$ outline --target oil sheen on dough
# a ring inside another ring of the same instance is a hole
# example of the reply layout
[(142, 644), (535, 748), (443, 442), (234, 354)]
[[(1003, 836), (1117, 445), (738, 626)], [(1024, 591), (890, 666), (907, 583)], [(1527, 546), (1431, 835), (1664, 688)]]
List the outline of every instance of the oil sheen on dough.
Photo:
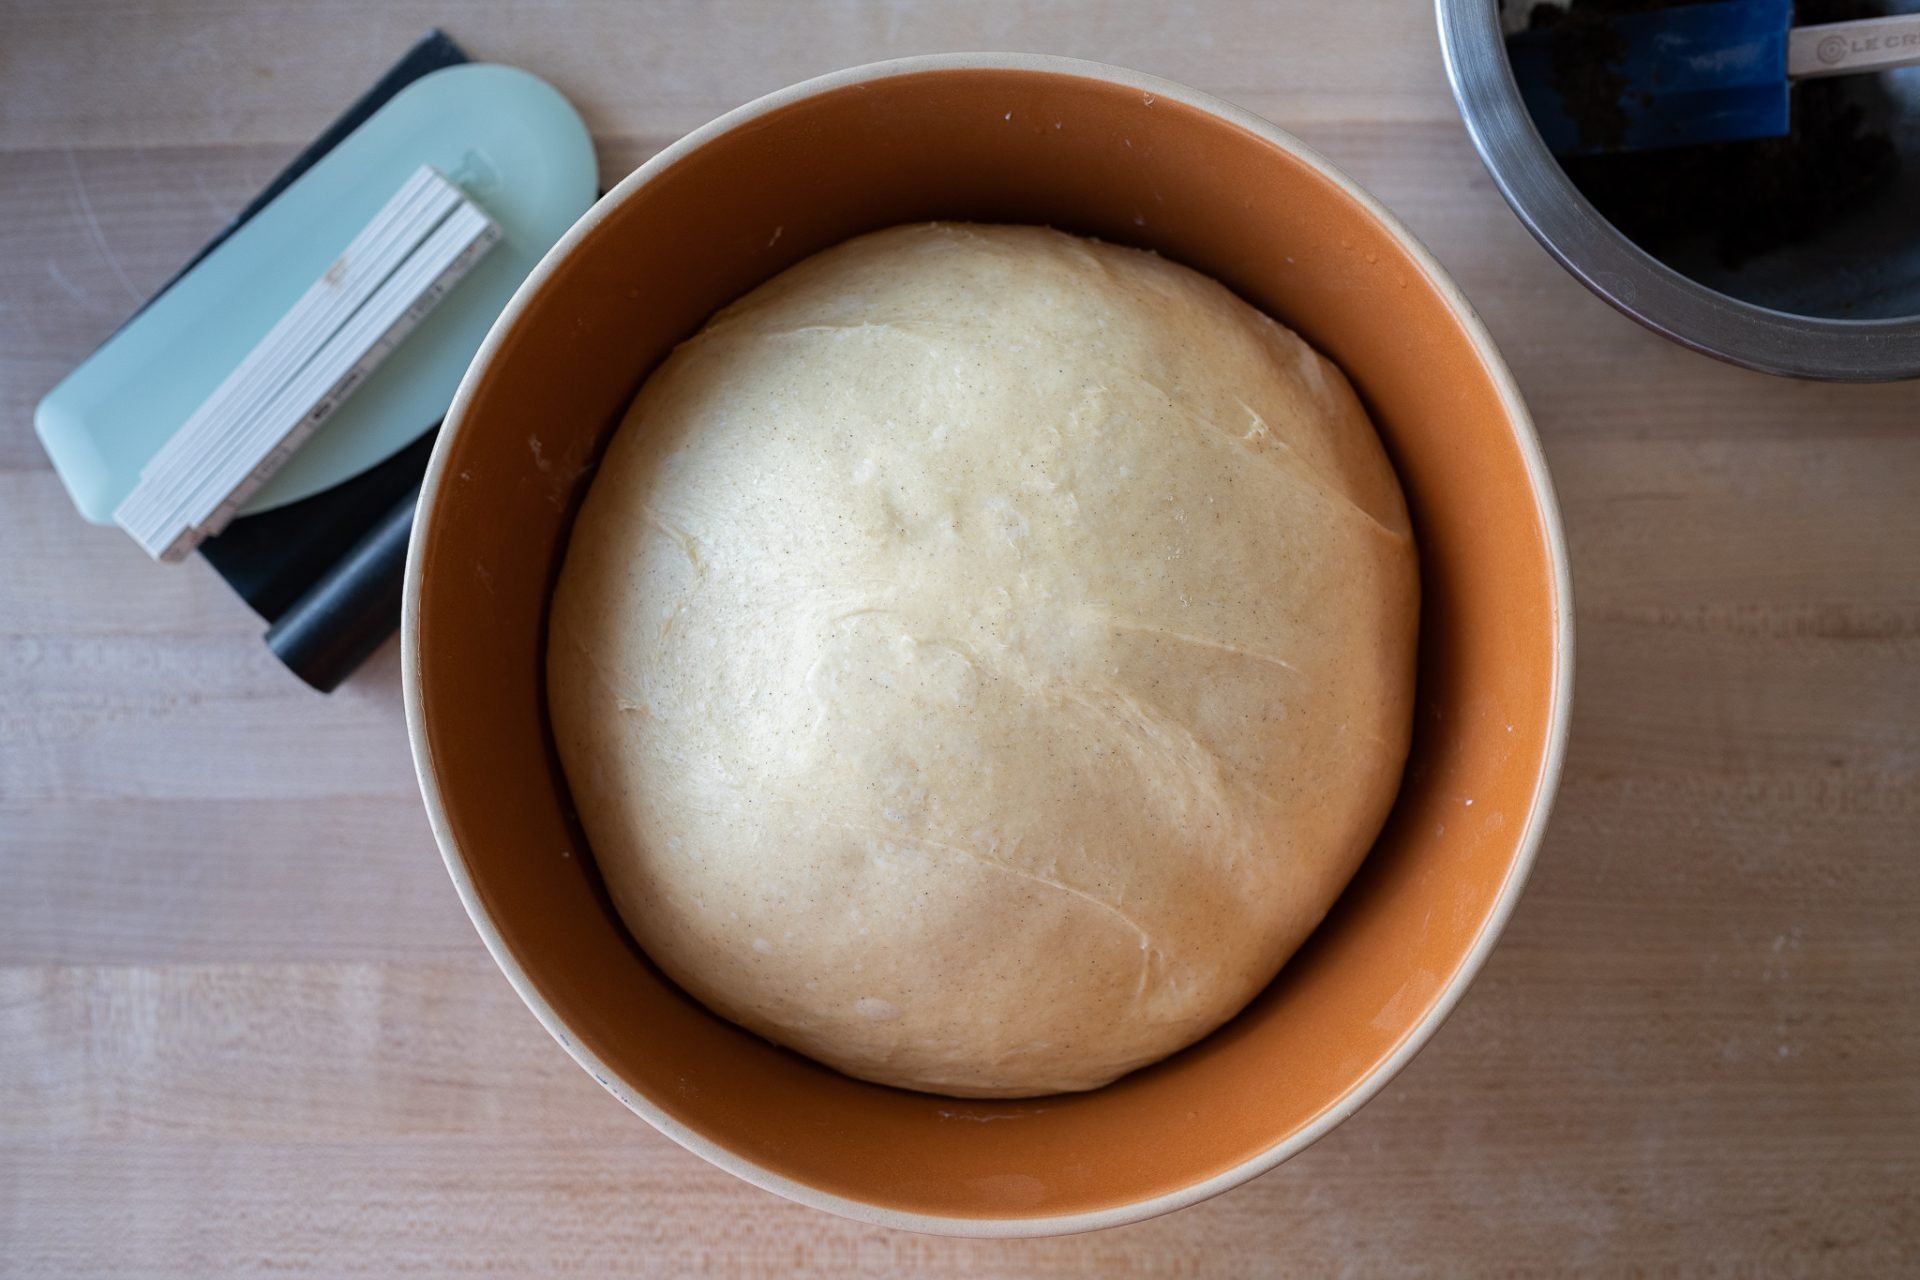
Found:
[(1328, 910), (1373, 841), (1395, 794), (1410, 735), (1418, 605), (1416, 557), (1402, 496), (1377, 437), (1343, 376), (1297, 337), (1205, 277), (1152, 255), (1036, 228), (936, 224), (892, 228), (817, 254), (726, 309), (650, 377), (612, 443), (578, 520), (553, 605), (548, 683), (556, 741), (600, 870), (632, 933), (666, 973), (709, 1007), (756, 1032), (865, 1080), (965, 1096), (1022, 1096), (1095, 1087), (1204, 1037), (1262, 989)]

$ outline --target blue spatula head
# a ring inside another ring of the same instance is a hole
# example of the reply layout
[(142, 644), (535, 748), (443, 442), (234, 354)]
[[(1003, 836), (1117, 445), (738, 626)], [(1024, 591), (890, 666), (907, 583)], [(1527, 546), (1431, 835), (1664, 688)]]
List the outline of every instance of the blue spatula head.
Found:
[(1510, 60), (1520, 92), (1545, 143), (1556, 155), (1586, 155), (1783, 136), (1791, 127), (1786, 39), (1792, 22), (1792, 0), (1725, 0), (1603, 19), (1575, 14), (1557, 23), (1519, 33), (1508, 41)]

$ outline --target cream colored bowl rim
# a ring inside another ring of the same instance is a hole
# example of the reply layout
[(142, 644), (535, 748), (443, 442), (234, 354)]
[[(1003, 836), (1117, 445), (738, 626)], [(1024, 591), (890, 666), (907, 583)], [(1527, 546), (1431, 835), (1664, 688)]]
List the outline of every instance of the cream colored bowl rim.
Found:
[(814, 78), (768, 94), (698, 128), (650, 158), (596, 203), (543, 257), (494, 323), (457, 390), (425, 475), (414, 522), (416, 531), (425, 529), (446, 479), (450, 442), (461, 428), (481, 374), (556, 267), (617, 206), (674, 164), (711, 141), (793, 104), (857, 84), (935, 72), (970, 70), (1025, 71), (1104, 82), (1176, 101), (1229, 122), (1310, 165), (1353, 199), (1401, 243), (1461, 321), (1498, 392), (1525, 464), (1548, 544), (1554, 599), (1553, 688), (1546, 749), (1519, 846), (1485, 927), (1428, 1014), (1370, 1075), (1301, 1130), (1231, 1169), (1168, 1194), (1083, 1213), (1038, 1217), (962, 1217), (907, 1213), (828, 1193), (764, 1168), (683, 1125), (630, 1086), (574, 1035), (538, 991), (493, 924), (452, 834), (427, 737), (419, 674), (422, 535), (410, 542), (406, 566), (401, 635), (405, 710), (415, 769), (435, 838), (463, 905), (496, 963), (545, 1028), (596, 1080), (661, 1133), (724, 1170), (785, 1198), (860, 1222), (932, 1234), (992, 1238), (1064, 1235), (1138, 1222), (1214, 1197), (1273, 1168), (1312, 1144), (1360, 1108), (1405, 1067), (1450, 1015), (1505, 929), (1533, 867), (1558, 787), (1570, 726), (1574, 638), (1570, 569), (1557, 502), (1536, 430), (1510, 372), (1477, 314), (1435, 259), (1395, 216), (1318, 154), (1273, 123), (1221, 99), (1163, 78), (1091, 61), (1026, 53), (946, 53), (866, 64)]

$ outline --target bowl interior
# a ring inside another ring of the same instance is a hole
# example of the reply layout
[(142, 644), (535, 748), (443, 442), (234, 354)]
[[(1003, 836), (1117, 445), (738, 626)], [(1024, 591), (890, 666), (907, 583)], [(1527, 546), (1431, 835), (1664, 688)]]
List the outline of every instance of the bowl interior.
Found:
[[(1880, 73), (1845, 77), (1831, 83), (1836, 94), (1861, 113), (1863, 133), (1885, 136), (1895, 152), (1895, 168), (1887, 187), (1846, 215), (1823, 223), (1804, 241), (1782, 246), (1731, 267), (1702, 241), (1674, 245), (1659, 255), (1669, 266), (1730, 297), (1788, 313), (1846, 320), (1888, 319), (1920, 316), (1920, 145), (1920, 66)], [(1889, 13), (1920, 13), (1920, 0), (1892, 0), (1884, 6)]]
[[(1804, 188), (1848, 180), (1849, 166), (1839, 160), (1830, 169), (1809, 161), (1806, 172), (1782, 184), (1764, 203), (1783, 203), (1804, 210), (1793, 240), (1729, 262), (1713, 235), (1702, 233), (1656, 241), (1638, 235), (1628, 219), (1618, 228), (1652, 256), (1683, 275), (1730, 298), (1794, 315), (1844, 320), (1895, 319), (1920, 316), (1920, 142), (1920, 67), (1826, 79), (1814, 90), (1829, 97), (1835, 112), (1857, 112), (1859, 133), (1889, 145), (1895, 157), (1891, 178), (1870, 197), (1847, 201), (1845, 212), (1828, 212), (1803, 203)], [(1612, 172), (1614, 183), (1649, 187), (1680, 200), (1668, 187), (1672, 179), (1632, 167), (1641, 157), (1606, 157), (1568, 167), (1577, 184)], [(1889, 14), (1920, 13), (1920, 0), (1881, 0), (1877, 7)], [(1745, 150), (1778, 148), (1777, 142), (1733, 143)], [(1606, 200), (1595, 198), (1596, 212), (1607, 217)], [(1517, 6), (1508, 6), (1509, 22), (1518, 26)], [(1799, 18), (1804, 24), (1823, 20), (1818, 14)], [(1766, 208), (1750, 211), (1752, 218), (1769, 216)], [(1834, 12), (1852, 12), (1854, 6), (1836, 5)]]
[[(820, 1201), (837, 1196), (885, 1220), (1001, 1221), (1107, 1213), (1191, 1191), (1312, 1138), (1447, 1004), (1522, 873), (1549, 786), (1563, 674), (1551, 504), (1525, 452), (1529, 429), (1446, 284), (1359, 198), (1282, 139), (1194, 104), (1169, 86), (1007, 62), (874, 71), (772, 100), (696, 135), (607, 198), (528, 288), (481, 355), (442, 440), (415, 537), (409, 601), (410, 690), (424, 782), (451, 868), (495, 953), (551, 1029), (613, 1090), (676, 1136), (765, 1184)], [(1017, 1102), (968, 1102), (860, 1084), (710, 1016), (648, 965), (597, 891), (546, 730), (542, 673), (546, 609), (571, 517), (609, 432), (649, 369), (718, 307), (810, 253), (867, 229), (932, 218), (1042, 223), (1155, 250), (1215, 276), (1300, 332), (1345, 369), (1375, 415), (1408, 492), (1422, 553), (1424, 602), (1417, 731), (1402, 795), (1378, 846), (1329, 919), (1269, 990), (1232, 1023), (1192, 1049), (1093, 1093)]]

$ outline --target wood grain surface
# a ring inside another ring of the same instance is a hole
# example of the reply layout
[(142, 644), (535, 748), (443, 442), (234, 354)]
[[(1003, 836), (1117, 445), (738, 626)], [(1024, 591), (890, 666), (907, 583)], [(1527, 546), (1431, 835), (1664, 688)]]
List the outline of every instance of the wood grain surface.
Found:
[[(0, 1274), (938, 1276), (1607, 1273), (1646, 1272), (1863, 1276), (1920, 1271), (1920, 388), (1795, 385), (1713, 364), (1642, 332), (1563, 275), (1514, 223), (1471, 152), (1446, 91), (1430, 14), (1422, 0), (1220, 0), (1216, 3), (715, 2), (268, 4), (0, 0)], [(1576, 727), (1559, 809), (1530, 890), (1486, 972), (1431, 1047), (1363, 1113), (1282, 1169), (1207, 1204), (1143, 1225), (1058, 1241), (967, 1243), (864, 1228), (782, 1202), (709, 1167), (629, 1116), (551, 1043), (492, 966), (448, 887), (410, 776), (393, 646), (332, 698), (311, 694), (266, 653), (258, 620), (200, 562), (165, 569), (72, 512), (30, 429), (34, 402), (416, 36), (438, 22), (475, 52), (546, 76), (585, 112), (610, 181), (688, 128), (778, 85), (859, 61), (954, 48), (1040, 49), (1132, 65), (1224, 95), (1297, 131), (1403, 215), (1480, 307), (1533, 405), (1566, 510), (1580, 632)]]

